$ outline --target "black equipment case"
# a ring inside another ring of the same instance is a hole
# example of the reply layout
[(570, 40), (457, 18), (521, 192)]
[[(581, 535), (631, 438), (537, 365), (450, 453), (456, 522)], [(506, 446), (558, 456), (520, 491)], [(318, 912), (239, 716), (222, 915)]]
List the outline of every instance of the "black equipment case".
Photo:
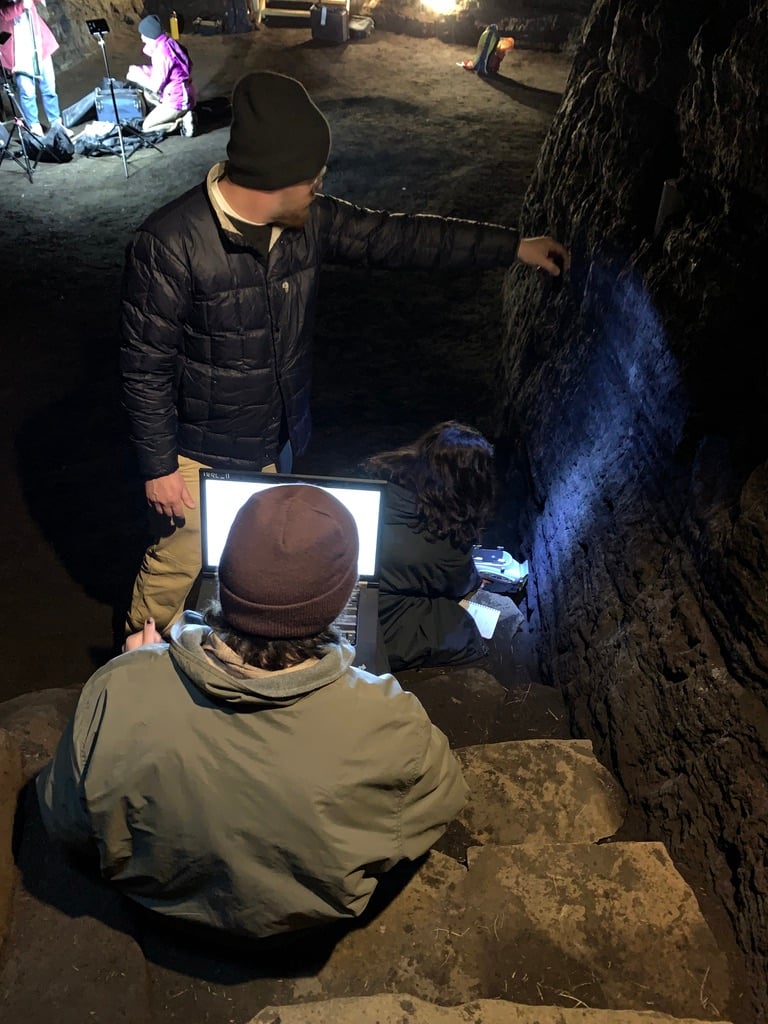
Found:
[(195, 18), (192, 23), (193, 33), (203, 35), (208, 35), (221, 34), (223, 30), (223, 19), (212, 15), (202, 15)]
[(312, 38), (318, 40), (340, 44), (349, 41), (349, 12), (346, 2), (327, 2), (313, 5), (310, 10), (310, 19)]
[(95, 113), (95, 106), (97, 90), (93, 89), (78, 101), (61, 111), (62, 120), (64, 125), (69, 128), (88, 120), (92, 120)]
[[(144, 115), (142, 95), (139, 89), (126, 83), (120, 82), (114, 82), (114, 95), (117, 108), (117, 116), (120, 122), (143, 119)], [(104, 79), (102, 87), (95, 89), (95, 104), (97, 120), (115, 122), (115, 111), (108, 79)]]

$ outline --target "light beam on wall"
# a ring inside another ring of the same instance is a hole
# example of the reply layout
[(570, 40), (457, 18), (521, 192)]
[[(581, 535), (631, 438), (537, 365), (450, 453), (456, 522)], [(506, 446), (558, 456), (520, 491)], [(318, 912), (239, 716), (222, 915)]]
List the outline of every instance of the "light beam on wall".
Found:
[[(567, 578), (579, 556), (579, 543), (590, 536), (594, 521), (609, 513), (616, 528), (627, 504), (623, 491), (637, 492), (656, 486), (653, 472), (643, 473), (642, 461), (671, 460), (684, 437), (690, 403), (676, 355), (670, 350), (666, 327), (640, 275), (630, 272), (599, 288), (593, 281), (588, 319), (594, 323), (589, 349), (580, 355), (579, 372), (559, 381), (555, 367), (551, 367), (550, 406), (540, 412), (542, 423), (551, 425), (532, 442), (533, 447), (562, 454), (539, 458), (546, 468), (537, 486), (546, 493), (545, 523), (541, 528), (546, 540), (550, 571), (556, 578)], [(551, 423), (558, 423), (558, 437), (552, 437)], [(595, 264), (590, 275), (596, 279), (600, 272)]]

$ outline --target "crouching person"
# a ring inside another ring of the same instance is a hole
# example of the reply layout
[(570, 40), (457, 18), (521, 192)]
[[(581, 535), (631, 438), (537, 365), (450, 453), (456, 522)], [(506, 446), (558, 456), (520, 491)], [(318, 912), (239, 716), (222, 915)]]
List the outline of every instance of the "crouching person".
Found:
[(418, 859), (440, 836), (466, 800), (466, 785), (445, 736), (431, 723), (420, 703), (391, 676), (377, 677), (352, 666), (354, 653), (331, 625), (348, 600), (357, 577), (358, 542), (354, 520), (344, 506), (324, 490), (310, 485), (279, 485), (252, 496), (235, 518), (221, 559), (219, 585), (220, 606), (203, 615), (188, 613), (173, 627), (168, 644), (151, 627), (127, 641), (128, 651), (101, 668), (86, 684), (52, 761), (37, 778), (38, 797), (47, 832), (73, 850), (97, 853), (101, 874), (134, 900), (157, 913), (246, 936), (263, 937), (355, 917), (365, 909), (381, 876), (400, 861)]
[(192, 79), (192, 61), (184, 46), (164, 32), (159, 18), (155, 15), (148, 15), (139, 22), (138, 28), (144, 48), (144, 53), (150, 57), (151, 65), (130, 65), (126, 76), (128, 80), (138, 85), (143, 91), (145, 101), (152, 108), (143, 120), (142, 127), (143, 132), (161, 131), (168, 133), (180, 128), (182, 136), (193, 136), (195, 128), (194, 109), (196, 102), (196, 92)]

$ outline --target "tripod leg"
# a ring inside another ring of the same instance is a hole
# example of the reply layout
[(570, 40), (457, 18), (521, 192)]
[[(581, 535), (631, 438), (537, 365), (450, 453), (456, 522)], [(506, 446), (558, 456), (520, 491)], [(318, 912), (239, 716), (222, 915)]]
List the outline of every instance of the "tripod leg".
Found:
[[(0, 148), (0, 166), (7, 152), (13, 161), (23, 167), (30, 183), (33, 183), (33, 175), (37, 165), (37, 159), (32, 166), (25, 144), (21, 128), (18, 119), (15, 119), (13, 127), (9, 134), (7, 143), (4, 147)], [(12, 142), (17, 134), (20, 148), (20, 153), (14, 153), (11, 149)]]
[[(125, 177), (128, 177), (127, 155), (126, 153), (122, 127), (118, 119), (116, 124), (120, 146), (121, 156)], [(117, 108), (115, 103), (115, 105), (115, 111)], [(114, 97), (114, 91), (113, 93), (113, 99)]]
[(128, 123), (121, 123), (121, 128), (124, 135), (142, 138), (142, 146), (152, 148), (162, 153), (162, 151), (159, 146), (154, 143), (149, 141), (146, 137), (146, 133), (141, 129), (136, 128), (132, 125)]
[[(11, 76), (3, 66), (2, 70), (3, 82), (3, 90), (8, 98), (13, 113), (14, 123), (5, 148), (0, 156), (0, 164), (5, 152), (9, 152), (13, 160), (23, 166), (30, 182), (33, 183), (33, 174), (36, 169), (41, 150), (37, 149), (37, 157), (32, 165), (25, 140), (24, 131), (31, 137), (35, 137), (30, 128), (23, 111), (20, 100), (13, 88), (11, 81)], [(10, 151), (11, 142), (17, 134), (21, 155)], [(24, 76), (17, 76), (17, 83), (21, 89), (20, 79)]]
[(96, 38), (102, 53), (106, 75), (109, 82), (112, 104), (119, 140), (121, 156), (125, 177), (129, 176), (126, 153), (123, 135), (123, 129), (120, 121), (117, 102), (114, 90), (114, 81), (112, 77), (106, 51), (105, 39), (102, 33), (96, 33)]

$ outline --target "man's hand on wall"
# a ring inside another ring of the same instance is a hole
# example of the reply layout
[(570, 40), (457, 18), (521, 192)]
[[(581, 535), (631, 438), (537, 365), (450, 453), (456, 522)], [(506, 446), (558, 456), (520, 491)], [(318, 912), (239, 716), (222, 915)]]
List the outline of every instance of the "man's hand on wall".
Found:
[(559, 242), (550, 236), (539, 236), (530, 238), (524, 238), (520, 240), (517, 257), (520, 261), (526, 264), (539, 267), (551, 275), (556, 277), (569, 268), (570, 264), (570, 257), (567, 249)]

